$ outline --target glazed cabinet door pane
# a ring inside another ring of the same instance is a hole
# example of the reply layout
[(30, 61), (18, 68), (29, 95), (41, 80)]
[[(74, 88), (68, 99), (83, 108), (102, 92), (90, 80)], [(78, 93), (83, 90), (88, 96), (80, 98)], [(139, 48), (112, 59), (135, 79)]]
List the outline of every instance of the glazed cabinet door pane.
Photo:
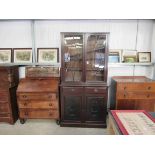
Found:
[(86, 121), (100, 121), (98, 122), (102, 121), (101, 122), (105, 121), (106, 115), (106, 97), (103, 95), (99, 95), (101, 96), (86, 96)]
[(64, 120), (69, 120), (80, 121), (81, 119), (81, 109), (82, 97), (80, 96), (65, 96), (64, 99)]
[(77, 34), (64, 34), (63, 39), (63, 50), (62, 48), (63, 54), (63, 67), (64, 81), (67, 82), (78, 82), (82, 80), (82, 68), (83, 62), (82, 64), (83, 58), (83, 35)]
[(101, 81), (101, 82), (105, 81), (105, 67), (106, 47), (106, 35), (104, 34), (92, 34), (88, 35), (87, 39), (86, 56), (86, 81)]

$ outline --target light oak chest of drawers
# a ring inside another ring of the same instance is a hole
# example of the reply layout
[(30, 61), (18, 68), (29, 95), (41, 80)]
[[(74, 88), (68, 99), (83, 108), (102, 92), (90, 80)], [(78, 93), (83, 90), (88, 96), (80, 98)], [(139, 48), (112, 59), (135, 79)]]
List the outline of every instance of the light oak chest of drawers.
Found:
[(30, 118), (36, 119), (34, 118), (47, 119), (54, 119), (59, 120), (59, 100), (58, 90), (59, 78), (39, 79), (32, 79), (24, 78), (26, 79), (21, 79), (17, 90), (17, 95), (19, 111), (19, 115), (21, 123), (24, 123), (26, 119), (32, 119)]
[(134, 110), (132, 109), (139, 110), (154, 111), (155, 111), (155, 81), (154, 81), (143, 76), (114, 76), (116, 77), (112, 77), (112, 90), (114, 95), (112, 95), (112, 104), (116, 105), (115, 106), (115, 109), (121, 109)]

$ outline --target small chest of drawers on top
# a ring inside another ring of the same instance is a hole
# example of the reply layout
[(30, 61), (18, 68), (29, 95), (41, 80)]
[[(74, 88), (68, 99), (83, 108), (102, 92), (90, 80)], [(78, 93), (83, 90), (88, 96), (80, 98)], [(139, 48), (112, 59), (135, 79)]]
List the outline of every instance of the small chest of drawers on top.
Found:
[(18, 118), (18, 111), (16, 95), (16, 91), (18, 84), (19, 78), (18, 67), (16, 66), (0, 66), (0, 122), (7, 122), (11, 124), (14, 124)]
[(116, 77), (112, 77), (112, 89), (111, 93), (114, 95), (112, 95), (111, 104), (115, 105), (115, 109), (136, 110), (142, 110), (151, 111), (149, 112), (155, 111), (155, 81), (152, 80), (143, 76), (114, 76)]
[(21, 123), (24, 123), (26, 119), (32, 118), (36, 118), (45, 119), (43, 118), (50, 119), (57, 119), (55, 120), (59, 121), (59, 107), (58, 102), (59, 104), (58, 97), (58, 88), (59, 78), (41, 79), (30, 79), (24, 78), (26, 79), (21, 79), (20, 82), (17, 92), (18, 104), (19, 110), (19, 114)]

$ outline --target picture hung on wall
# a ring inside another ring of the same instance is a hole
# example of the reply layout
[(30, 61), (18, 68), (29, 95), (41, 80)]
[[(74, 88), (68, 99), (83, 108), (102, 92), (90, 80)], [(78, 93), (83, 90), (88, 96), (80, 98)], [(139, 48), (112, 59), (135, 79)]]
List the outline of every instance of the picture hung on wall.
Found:
[(0, 63), (11, 63), (11, 61), (12, 49), (10, 48), (0, 48)]
[(58, 63), (59, 61), (59, 48), (39, 48), (37, 49), (38, 55), (38, 63)]
[(137, 51), (135, 50), (123, 50), (122, 57), (122, 62), (129, 63), (133, 63), (137, 62)]
[(138, 56), (139, 62), (151, 62), (151, 52), (138, 52)]
[(14, 48), (13, 51), (13, 58), (15, 63), (32, 63), (32, 48)]
[(113, 50), (109, 50), (109, 55), (108, 62), (111, 63), (117, 63), (121, 62), (121, 60), (122, 50), (120, 49), (111, 49)]

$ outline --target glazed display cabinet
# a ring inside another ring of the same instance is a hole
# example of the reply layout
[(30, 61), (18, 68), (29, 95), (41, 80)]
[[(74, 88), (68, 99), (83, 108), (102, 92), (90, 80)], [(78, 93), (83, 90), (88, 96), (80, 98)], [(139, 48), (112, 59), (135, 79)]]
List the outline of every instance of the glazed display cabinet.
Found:
[(69, 126), (92, 127), (106, 127), (107, 100), (108, 89), (107, 84), (107, 72), (108, 50), (108, 33), (61, 33), (62, 42), (61, 53), (62, 64), (61, 73), (60, 95), (61, 97), (61, 117), (60, 126)]

